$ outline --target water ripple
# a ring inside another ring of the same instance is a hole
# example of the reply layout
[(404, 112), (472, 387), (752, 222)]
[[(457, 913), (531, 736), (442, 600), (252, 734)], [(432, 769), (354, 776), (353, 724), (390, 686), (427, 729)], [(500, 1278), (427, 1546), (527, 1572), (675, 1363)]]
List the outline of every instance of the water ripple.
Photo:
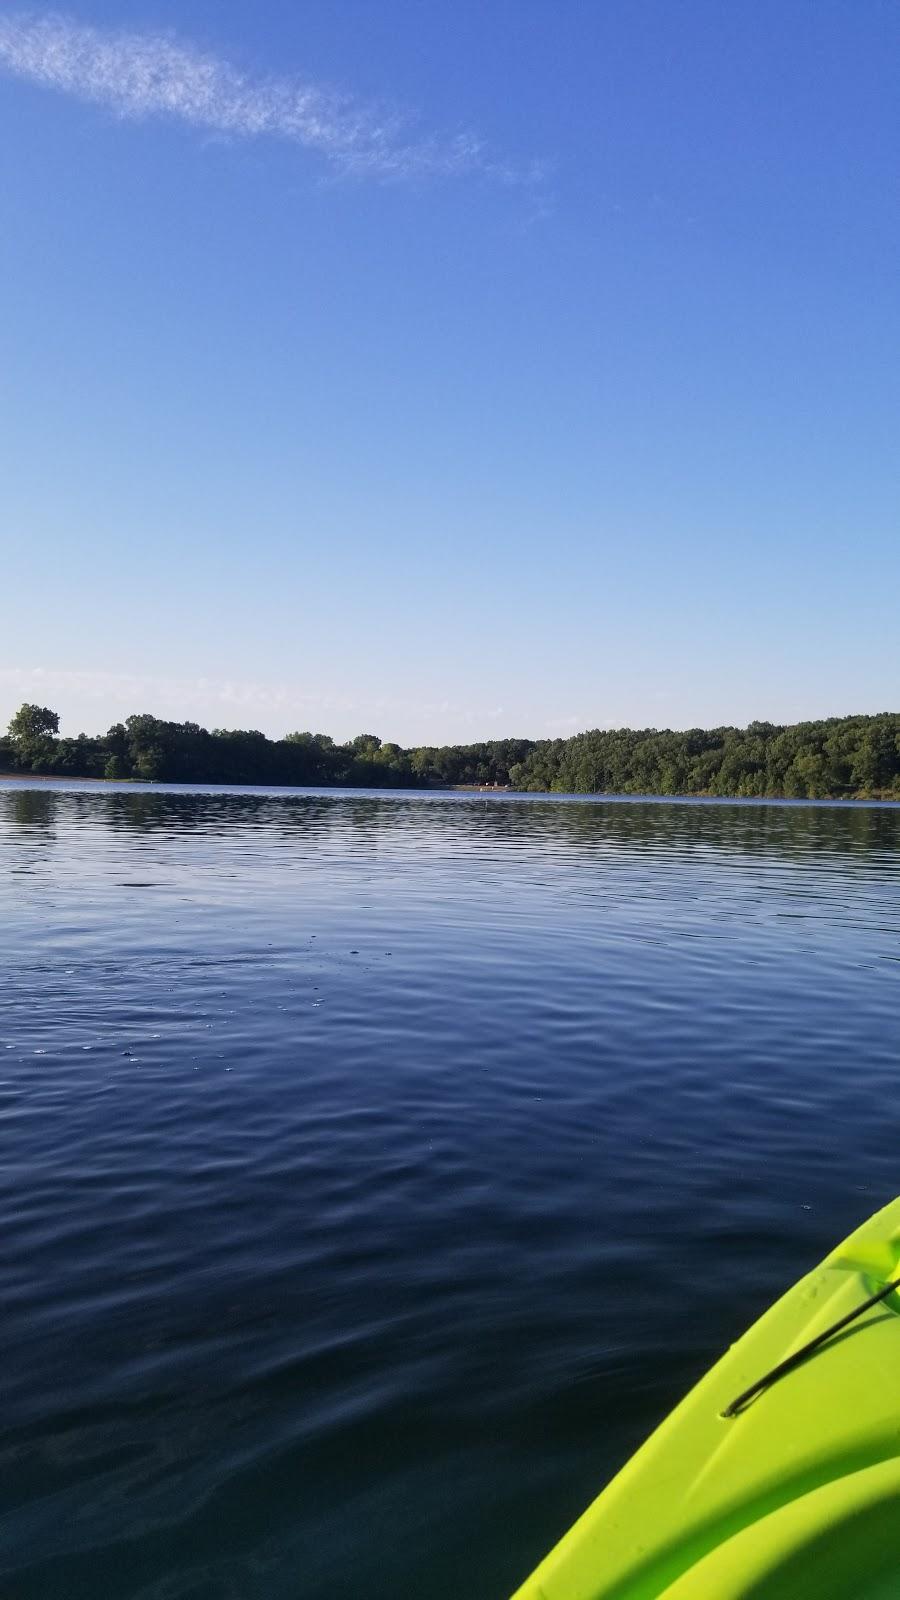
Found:
[(500, 1600), (681, 1392), (770, 1299), (856, 1221), (900, 1188), (896, 1102), (900, 1007), (900, 809), (870, 806), (682, 803), (10, 785), (0, 789), (0, 1081), (4, 1430), (0, 1443), (0, 1573), (15, 1600), (184, 1600), (426, 1596)]

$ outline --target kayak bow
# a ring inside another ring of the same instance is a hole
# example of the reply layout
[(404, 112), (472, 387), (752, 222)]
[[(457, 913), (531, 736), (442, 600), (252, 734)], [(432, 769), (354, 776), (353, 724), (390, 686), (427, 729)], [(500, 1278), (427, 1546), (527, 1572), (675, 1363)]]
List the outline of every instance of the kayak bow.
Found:
[(788, 1292), (729, 1350), (651, 1436), (519, 1590), (513, 1600), (806, 1600), (900, 1600), (900, 1289), (900, 1198), (870, 1219)]

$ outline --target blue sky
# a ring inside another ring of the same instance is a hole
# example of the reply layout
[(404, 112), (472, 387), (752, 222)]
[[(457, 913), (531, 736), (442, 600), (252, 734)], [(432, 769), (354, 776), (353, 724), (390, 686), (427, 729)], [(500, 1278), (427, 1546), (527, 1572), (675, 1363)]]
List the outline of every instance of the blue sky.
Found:
[(126, 5), (85, 1), (66, 11), (0, 5), (0, 527), (5, 585), (0, 653), (0, 721), (25, 697), (59, 708), (65, 732), (98, 731), (132, 710), (279, 733), (296, 728), (432, 742), (625, 724), (676, 727), (898, 709), (900, 315), (896, 165), (900, 11), (888, 1), (489, 0), (144, 0)]

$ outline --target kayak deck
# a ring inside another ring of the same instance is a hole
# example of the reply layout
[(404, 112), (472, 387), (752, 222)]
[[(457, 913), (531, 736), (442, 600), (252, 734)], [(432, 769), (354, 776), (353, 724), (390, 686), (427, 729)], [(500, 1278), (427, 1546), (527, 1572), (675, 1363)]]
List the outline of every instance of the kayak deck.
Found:
[(736, 1396), (879, 1290), (900, 1272), (900, 1198), (872, 1217), (790, 1290), (736, 1343), (676, 1408), (521, 1587), (515, 1600), (753, 1600), (900, 1600), (900, 1292), (893, 1292), (754, 1398), (735, 1417), (721, 1415)]

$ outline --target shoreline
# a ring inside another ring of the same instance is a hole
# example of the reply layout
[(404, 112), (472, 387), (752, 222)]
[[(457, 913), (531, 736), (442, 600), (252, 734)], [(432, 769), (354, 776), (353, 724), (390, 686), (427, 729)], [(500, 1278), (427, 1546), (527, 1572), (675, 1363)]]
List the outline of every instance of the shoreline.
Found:
[(721, 794), (710, 791), (681, 791), (669, 794), (611, 790), (593, 791), (529, 790), (497, 785), (424, 785), (419, 787), (400, 785), (258, 784), (209, 781), (201, 783), (123, 778), (86, 777), (31, 773), (0, 772), (0, 784), (67, 787), (73, 785), (88, 785), (96, 787), (132, 788), (146, 792), (175, 790), (187, 793), (201, 793), (211, 789), (240, 792), (258, 790), (276, 794), (280, 791), (328, 792), (336, 794), (360, 792), (389, 795), (455, 794), (558, 798), (663, 802), (703, 801), (713, 803), (735, 803), (808, 805), (829, 804), (900, 807), (900, 795), (883, 792), (836, 794), (813, 797), (778, 794), (754, 795)]

